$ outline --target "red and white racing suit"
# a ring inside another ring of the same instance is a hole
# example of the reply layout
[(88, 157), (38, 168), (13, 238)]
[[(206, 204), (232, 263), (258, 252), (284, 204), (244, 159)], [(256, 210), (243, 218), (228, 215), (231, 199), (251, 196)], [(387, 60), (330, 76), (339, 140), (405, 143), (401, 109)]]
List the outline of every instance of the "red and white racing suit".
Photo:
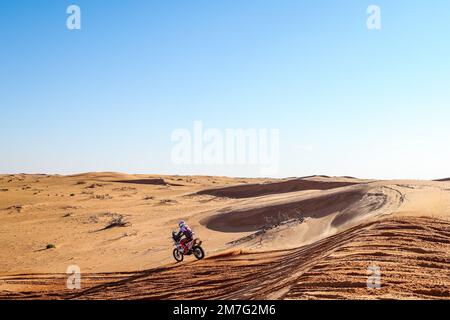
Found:
[(183, 249), (184, 252), (182, 253), (186, 254), (187, 252), (187, 244), (191, 241), (192, 241), (193, 232), (192, 231), (187, 225), (185, 225), (181, 227), (177, 235), (177, 237), (179, 237), (184, 236), (185, 238), (180, 241), (180, 244)]

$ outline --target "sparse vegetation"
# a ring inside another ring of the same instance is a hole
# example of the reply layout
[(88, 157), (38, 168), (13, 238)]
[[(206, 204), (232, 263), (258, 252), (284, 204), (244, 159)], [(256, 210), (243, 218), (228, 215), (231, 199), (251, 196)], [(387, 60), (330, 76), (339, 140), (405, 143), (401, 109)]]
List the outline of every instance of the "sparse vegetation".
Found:
[(159, 204), (163, 205), (168, 204), (176, 204), (177, 202), (176, 200), (170, 199), (161, 199), (159, 202)]
[(98, 219), (97, 215), (90, 215), (87, 220), (87, 223), (98, 223), (99, 221), (99, 217)]
[(104, 230), (109, 229), (116, 227), (126, 227), (131, 225), (129, 222), (125, 221), (123, 215), (115, 214), (114, 213), (112, 218), (104, 228)]
[(95, 199), (101, 200), (112, 199), (113, 197), (108, 194), (104, 194), (106, 195), (93, 195), (92, 198)]
[(264, 220), (265, 224), (263, 228), (264, 229), (270, 229), (275, 227), (293, 222), (299, 223), (303, 223), (304, 222), (304, 218), (303, 214), (299, 211), (295, 210), (294, 214), (289, 214), (288, 212), (284, 212), (280, 211), (274, 216), (268, 216), (264, 217)]
[(135, 236), (137, 235), (137, 232), (135, 231), (131, 232), (126, 232), (122, 234), (122, 237), (126, 237)]
[(9, 210), (15, 210), (20, 213), (23, 208), (24, 207), (20, 204), (15, 204), (17, 205), (14, 205), (10, 207), (6, 208)]
[(119, 188), (114, 188), (113, 191), (134, 191), (137, 189), (133, 187), (121, 187)]
[(64, 210), (70, 210), (77, 209), (80, 207), (76, 206), (70, 205), (67, 205), (60, 207)]
[(94, 184), (89, 184), (91, 185), (84, 187), (88, 189), (93, 189), (97, 187), (101, 187), (105, 185), (104, 184), (96, 183), (92, 183)]
[(46, 247), (46, 249), (53, 249), (57, 247), (53, 244), (47, 244)]

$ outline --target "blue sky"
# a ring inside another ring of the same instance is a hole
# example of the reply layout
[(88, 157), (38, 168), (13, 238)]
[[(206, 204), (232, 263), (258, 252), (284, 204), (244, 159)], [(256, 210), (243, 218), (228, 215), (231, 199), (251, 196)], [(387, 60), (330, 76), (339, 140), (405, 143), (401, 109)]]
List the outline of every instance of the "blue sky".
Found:
[[(171, 133), (178, 128), (192, 129), (194, 121), (200, 120), (206, 128), (272, 128), (280, 130), (280, 165), (276, 177), (299, 176), (312, 174), (351, 175), (359, 177), (429, 179), (450, 176), (449, 120), (450, 116), (450, 2), (446, 0), (424, 1), (301, 0), (185, 1), (83, 1), (29, 1), (0, 2), (0, 173), (26, 172), (69, 173), (92, 171), (116, 171), (138, 173), (203, 174), (241, 176), (257, 176), (258, 168), (250, 166), (175, 165), (171, 160)], [(367, 7), (372, 4), (381, 7), (382, 30), (367, 30)], [(81, 9), (81, 30), (68, 30), (66, 7), (76, 3)]]

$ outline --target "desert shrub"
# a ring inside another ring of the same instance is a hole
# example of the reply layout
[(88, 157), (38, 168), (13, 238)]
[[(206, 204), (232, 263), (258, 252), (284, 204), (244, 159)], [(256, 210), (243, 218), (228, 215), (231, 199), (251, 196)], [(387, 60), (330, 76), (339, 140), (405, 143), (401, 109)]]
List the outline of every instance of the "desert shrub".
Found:
[(158, 202), (161, 204), (176, 204), (177, 202), (176, 200), (168, 199), (162, 199)]
[(6, 208), (9, 210), (16, 210), (17, 212), (21, 212), (21, 211), (23, 207), (21, 204), (17, 204), (15, 205), (14, 205), (10, 207)]
[(130, 225), (131, 224), (123, 219), (125, 218), (121, 215), (114, 215), (105, 227), (104, 229), (108, 229), (116, 227), (125, 227)]
[(103, 200), (108, 199), (112, 199), (112, 196), (108, 195), (110, 194), (107, 194), (103, 195), (94, 195), (93, 197), (94, 199)]
[(90, 185), (85, 187), (85, 188), (92, 189), (97, 187), (101, 187), (105, 185), (104, 184), (96, 183), (92, 183), (94, 184), (90, 184)]

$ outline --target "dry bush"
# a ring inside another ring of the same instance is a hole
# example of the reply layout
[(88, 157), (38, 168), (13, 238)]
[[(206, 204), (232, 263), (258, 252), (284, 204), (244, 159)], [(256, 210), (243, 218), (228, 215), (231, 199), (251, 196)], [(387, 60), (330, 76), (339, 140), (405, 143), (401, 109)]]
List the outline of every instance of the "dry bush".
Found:
[(161, 199), (159, 202), (159, 204), (163, 204), (161, 205), (168, 204), (176, 204), (177, 202), (176, 200), (168, 199)]
[(97, 187), (101, 187), (105, 185), (104, 184), (96, 183), (92, 183), (94, 184), (89, 184), (91, 185), (84, 187), (87, 189), (93, 189)]
[(108, 194), (104, 194), (106, 195), (93, 195), (92, 198), (94, 199), (103, 200), (108, 199), (112, 199), (113, 197)]
[(109, 229), (116, 227), (126, 227), (131, 225), (129, 222), (125, 221), (123, 215), (114, 214), (113, 216), (106, 226), (103, 228), (104, 230)]
[(15, 205), (14, 205), (10, 207), (6, 208), (9, 210), (15, 210), (20, 213), (23, 207), (21, 204), (17, 204)]

